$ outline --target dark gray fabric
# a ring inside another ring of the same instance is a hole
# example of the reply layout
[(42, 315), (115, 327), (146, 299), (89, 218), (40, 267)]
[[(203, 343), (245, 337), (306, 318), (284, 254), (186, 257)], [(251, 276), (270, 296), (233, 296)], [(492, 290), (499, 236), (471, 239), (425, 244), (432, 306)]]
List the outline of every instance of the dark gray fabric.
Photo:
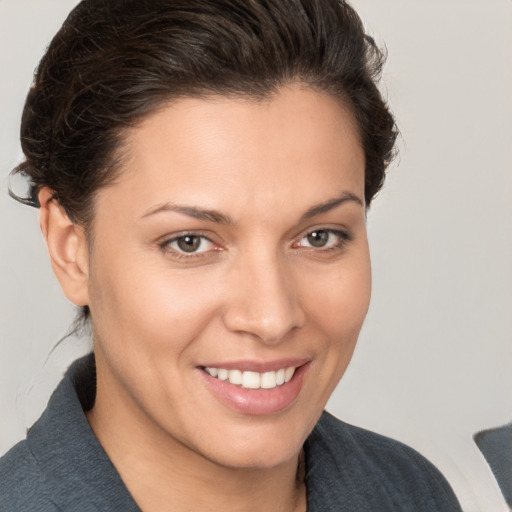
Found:
[(89, 425), (79, 400), (93, 404), (95, 392), (95, 374), (93, 357), (89, 356), (76, 362), (53, 394), (46, 410), (41, 417), (29, 431), (26, 440), (16, 444), (0, 461), (0, 512), (140, 512)]
[(449, 484), (437, 469), (416, 451), (396, 441), (340, 421), (325, 412), (305, 444), (307, 473), (306, 478), (308, 497), (308, 512), (338, 511), (361, 512), (399, 511), (422, 512), (448, 512), (461, 510), (457, 500)]
[(512, 508), (512, 422), (503, 426), (483, 431), (476, 434), (474, 438), (477, 445), (485, 457), (499, 485), (507, 504)]
[[(91, 430), (83, 411), (91, 407), (94, 402), (95, 390), (94, 359), (92, 355), (75, 362), (52, 396), (44, 414), (29, 431), (26, 440), (19, 443), (0, 459), (0, 512), (140, 512), (114, 467)], [(325, 412), (305, 444), (308, 512), (373, 512), (386, 511), (443, 512), (460, 511), (457, 500), (447, 482), (433, 466), (415, 451), (395, 441), (344, 423)]]

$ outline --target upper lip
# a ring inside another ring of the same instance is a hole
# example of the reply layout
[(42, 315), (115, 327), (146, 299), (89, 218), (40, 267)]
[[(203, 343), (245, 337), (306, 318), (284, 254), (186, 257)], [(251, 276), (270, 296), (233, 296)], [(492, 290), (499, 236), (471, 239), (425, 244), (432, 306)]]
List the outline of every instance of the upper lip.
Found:
[(284, 368), (293, 367), (298, 367), (307, 363), (311, 360), (307, 358), (284, 358), (279, 360), (267, 361), (244, 360), (234, 361), (214, 362), (203, 364), (198, 366), (202, 368), (219, 368), (228, 370), (255, 371), (253, 372), (263, 373), (271, 371), (276, 371)]

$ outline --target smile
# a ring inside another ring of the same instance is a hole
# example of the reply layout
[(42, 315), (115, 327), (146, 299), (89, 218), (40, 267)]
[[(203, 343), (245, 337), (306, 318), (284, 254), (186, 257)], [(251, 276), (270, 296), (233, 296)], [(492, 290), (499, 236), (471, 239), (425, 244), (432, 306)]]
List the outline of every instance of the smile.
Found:
[(246, 389), (272, 389), (282, 385), (290, 381), (295, 373), (296, 367), (290, 366), (291, 367), (282, 368), (278, 370), (261, 373), (253, 371), (244, 371), (237, 369), (230, 369), (207, 367), (203, 369), (211, 376), (221, 381), (228, 381), (232, 384), (240, 386)]

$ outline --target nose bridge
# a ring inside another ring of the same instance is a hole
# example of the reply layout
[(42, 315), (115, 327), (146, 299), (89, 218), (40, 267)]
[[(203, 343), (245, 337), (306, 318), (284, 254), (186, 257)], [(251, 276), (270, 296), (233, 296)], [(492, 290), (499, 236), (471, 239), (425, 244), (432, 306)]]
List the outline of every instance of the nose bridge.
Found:
[(293, 274), (287, 266), (285, 257), (276, 252), (264, 250), (258, 250), (240, 258), (236, 271), (238, 275), (233, 281), (236, 285), (229, 307), (225, 314), (225, 323), (230, 330), (250, 334), (258, 338), (265, 343), (277, 343), (287, 335), (293, 328), (302, 326), (303, 320), (303, 314), (295, 292), (294, 279)]

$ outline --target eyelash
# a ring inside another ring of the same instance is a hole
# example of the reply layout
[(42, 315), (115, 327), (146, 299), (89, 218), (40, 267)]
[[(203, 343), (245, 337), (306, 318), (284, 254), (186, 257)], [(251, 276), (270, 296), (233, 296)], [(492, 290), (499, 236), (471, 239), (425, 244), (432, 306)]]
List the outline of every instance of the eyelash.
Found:
[[(158, 244), (161, 250), (176, 259), (184, 259), (191, 260), (197, 258), (202, 258), (210, 256), (212, 252), (219, 252), (223, 248), (217, 248), (201, 252), (189, 252), (189, 253), (172, 248), (171, 244), (187, 237), (192, 237), (201, 239), (201, 241), (206, 241), (214, 245), (216, 245), (209, 237), (203, 234), (195, 232), (184, 232), (165, 240)], [(328, 228), (316, 228), (309, 231), (302, 236), (298, 241), (293, 244), (293, 248), (301, 248), (298, 244), (312, 234), (321, 232), (336, 236), (337, 240), (334, 244), (328, 247), (313, 247), (315, 246), (304, 247), (305, 250), (323, 254), (339, 251), (354, 239), (350, 232), (343, 230)]]
[[(184, 232), (163, 241), (159, 245), (162, 251), (168, 254), (172, 254), (172, 257), (176, 259), (185, 259), (190, 260), (194, 258), (198, 258), (207, 256), (211, 251), (197, 252), (193, 252), (187, 253), (187, 252), (172, 248), (171, 244), (187, 237), (200, 238), (201, 242), (206, 241), (214, 245), (217, 245), (210, 238), (203, 234), (195, 232)], [(213, 253), (218, 251), (221, 249), (214, 249)]]
[(314, 233), (320, 233), (318, 232), (326, 233), (330, 236), (333, 235), (337, 237), (337, 241), (332, 245), (328, 247), (306, 247), (306, 249), (312, 250), (316, 252), (326, 253), (334, 251), (338, 251), (346, 246), (353, 238), (350, 232), (343, 230), (328, 228), (317, 228), (309, 231), (303, 236), (300, 238), (299, 242), (305, 239)]

